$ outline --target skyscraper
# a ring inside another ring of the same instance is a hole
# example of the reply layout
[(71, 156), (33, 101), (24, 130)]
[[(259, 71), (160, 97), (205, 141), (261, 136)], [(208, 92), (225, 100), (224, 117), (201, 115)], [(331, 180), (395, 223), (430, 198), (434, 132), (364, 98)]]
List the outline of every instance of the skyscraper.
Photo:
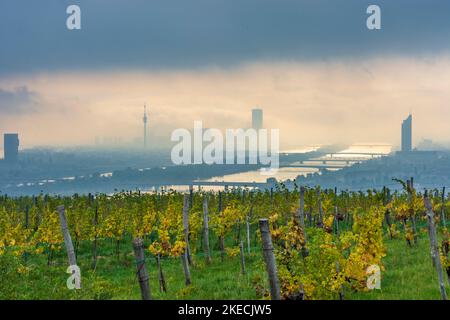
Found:
[(252, 128), (256, 130), (262, 129), (263, 127), (263, 110), (261, 109), (253, 109), (252, 112)]
[(144, 135), (143, 140), (144, 144), (144, 148), (147, 148), (147, 125), (148, 119), (147, 114), (146, 105), (144, 105), (144, 114), (143, 118), (144, 128)]
[(19, 134), (16, 133), (12, 134), (4, 134), (4, 161), (8, 163), (14, 163), (18, 161), (18, 156), (19, 140), (18, 135)]
[(402, 122), (401, 137), (401, 151), (404, 152), (408, 152), (412, 151), (412, 116), (411, 114)]

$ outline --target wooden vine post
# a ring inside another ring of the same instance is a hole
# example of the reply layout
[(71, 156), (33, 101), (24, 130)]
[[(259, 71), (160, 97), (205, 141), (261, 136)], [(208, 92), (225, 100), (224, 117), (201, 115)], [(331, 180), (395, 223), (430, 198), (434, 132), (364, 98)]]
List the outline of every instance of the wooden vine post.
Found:
[(149, 276), (146, 267), (145, 263), (144, 244), (142, 239), (138, 237), (133, 240), (133, 247), (135, 256), (137, 271), (137, 275), (140, 287), (141, 294), (142, 300), (151, 300), (151, 296), (149, 282)]
[[(27, 230), (29, 227), (29, 207), (27, 204), (25, 211), (25, 224), (24, 228)], [(28, 260), (28, 253), (26, 250), (23, 254), (24, 262), (26, 264)]]
[(38, 229), (40, 224), (40, 214), (41, 216), (39, 209), (38, 202), (38, 198), (35, 196), (33, 196), (33, 205), (36, 209), (36, 213), (34, 219), (34, 231), (35, 233)]
[[(224, 235), (220, 235), (222, 236), (219, 236), (219, 244), (221, 255), (221, 262), (225, 261), (224, 260), (225, 254), (225, 242)], [(218, 211), (219, 209), (219, 215), (222, 216), (223, 214), (223, 203), (222, 192), (219, 191), (219, 206)]]
[(246, 233), (247, 247), (247, 251), (249, 255), (251, 252), (251, 242), (250, 231), (250, 227), (249, 216), (246, 216)]
[(190, 210), (193, 206), (193, 204), (194, 190), (193, 185), (190, 185), (189, 188), (189, 208)]
[(92, 254), (93, 258), (92, 265), (92, 269), (94, 269), (95, 271), (97, 264), (97, 245), (98, 237), (97, 233), (98, 219), (98, 206), (96, 206), (95, 211), (93, 224), (94, 226), (94, 237), (93, 246), (92, 250), (93, 250)]
[(321, 228), (324, 226), (323, 223), (323, 213), (322, 200), (321, 191), (319, 188), (317, 191), (318, 203), (319, 215), (318, 219), (317, 226)]
[(159, 253), (156, 257), (157, 258), (158, 274), (158, 278), (159, 282), (160, 292), (167, 292), (165, 279), (161, 264), (161, 257)]
[[(75, 253), (72, 241), (68, 228), (67, 221), (65, 213), (65, 209), (64, 205), (59, 205), (57, 209), (59, 215), (61, 228), (67, 253), (69, 262), (69, 267), (78, 267), (77, 265)], [(76, 288), (79, 289), (81, 288), (81, 279), (78, 279)]]
[(444, 228), (446, 228), (446, 223), (445, 206), (445, 188), (444, 186), (442, 190), (441, 205), (441, 219), (443, 227)]
[(185, 252), (188, 263), (191, 265), (192, 263), (190, 252), (189, 239), (189, 196), (188, 194), (184, 194), (183, 201), (183, 228), (185, 239), (186, 245)]
[(259, 224), (262, 240), (263, 255), (269, 280), (270, 290), (272, 300), (281, 300), (280, 292), (280, 288), (278, 276), (277, 272), (276, 263), (270, 230), (269, 223), (268, 219), (260, 219)]
[(413, 235), (414, 241), (414, 245), (417, 246), (418, 244), (418, 235), (416, 225), (415, 213), (414, 208), (414, 197), (413, 199), (414, 192), (414, 188), (413, 177), (410, 178), (412, 179), (408, 180), (407, 179), (407, 184), (408, 198), (410, 206), (410, 217)]
[(302, 253), (302, 257), (305, 258), (309, 255), (309, 252), (307, 248), (307, 236), (305, 226), (305, 217), (304, 206), (305, 200), (304, 202), (305, 191), (305, 187), (301, 186), (300, 189), (299, 208), (297, 212), (297, 219), (298, 223), (301, 228), (301, 231), (303, 235)]
[(349, 214), (349, 196), (347, 192), (343, 191), (341, 191), (342, 196), (343, 200), (344, 210), (344, 217), (346, 231), (347, 229), (348, 231), (351, 226), (350, 222), (351, 214)]
[(189, 266), (187, 255), (186, 251), (180, 256), (182, 264), (185, 277), (185, 285), (188, 286), (191, 284), (191, 278)]
[(434, 213), (432, 209), (432, 205), (427, 193), (425, 191), (424, 199), (424, 203), (426, 210), (426, 214), (428, 222), (428, 228), (430, 241), (431, 255), (433, 262), (438, 274), (439, 285), (442, 299), (447, 301), (447, 297), (443, 277), (443, 271), (440, 258), (438, 241), (437, 237), (436, 228), (434, 221)]
[(240, 241), (240, 246), (239, 244), (240, 250), (241, 266), (241, 272), (243, 275), (246, 274), (245, 257), (244, 250), (244, 246), (243, 241)]
[(64, 205), (61, 205), (57, 207), (58, 214), (59, 212), (60, 223), (63, 235), (67, 253), (68, 255), (69, 265), (73, 266), (77, 265), (75, 253), (73, 245), (70, 234), (68, 229), (66, 217), (65, 213), (65, 209)]
[(237, 219), (236, 222), (237, 225), (235, 237), (235, 243), (238, 245), (240, 243), (241, 239), (241, 228), (242, 230), (241, 224), (241, 220), (239, 219)]
[(27, 204), (25, 211), (25, 229), (28, 229), (29, 227), (29, 207)]
[(334, 193), (335, 191), (334, 198), (334, 218), (336, 233), (337, 238), (339, 239), (340, 235), (339, 224), (339, 217), (338, 208), (337, 193), (337, 189), (335, 186)]
[(190, 260), (189, 237), (189, 222), (188, 218), (189, 202), (189, 196), (188, 194), (184, 194), (183, 201), (183, 225), (186, 245), (185, 248), (184, 253), (180, 256), (182, 264), (185, 277), (185, 282), (186, 286), (190, 285), (191, 283), (191, 279), (190, 270), (189, 266), (191, 262)]
[[(390, 209), (388, 208), (386, 208), (385, 213), (385, 221), (389, 234), (391, 240), (393, 239), (392, 232), (392, 225), (390, 219)], [(390, 190), (385, 187), (383, 187), (383, 205), (386, 206), (390, 203)]]
[(251, 252), (251, 239), (250, 230), (251, 232), (250, 225), (250, 220), (253, 215), (253, 205), (254, 207), (253, 195), (254, 194), (250, 193), (250, 200), (251, 202), (249, 214), (246, 215), (246, 232), (247, 250), (248, 254), (252, 253)]
[(207, 264), (211, 263), (211, 257), (209, 243), (209, 227), (208, 206), (208, 200), (206, 196), (204, 196), (203, 203), (203, 216), (204, 234), (203, 238), (204, 242), (204, 251), (205, 259)]
[[(337, 187), (335, 187), (334, 192), (334, 220), (336, 232), (336, 236), (338, 247), (340, 247), (340, 240), (339, 219), (338, 207), (337, 194)], [(345, 296), (344, 291), (344, 286), (342, 285), (341, 284), (339, 294), (339, 299), (343, 301)], [(335, 264), (336, 273), (340, 275), (340, 264), (338, 259)]]

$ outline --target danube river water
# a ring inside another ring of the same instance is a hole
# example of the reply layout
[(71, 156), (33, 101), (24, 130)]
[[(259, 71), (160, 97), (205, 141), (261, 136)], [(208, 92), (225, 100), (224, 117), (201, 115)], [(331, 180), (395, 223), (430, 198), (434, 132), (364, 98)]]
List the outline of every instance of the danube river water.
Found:
[[(301, 164), (302, 167), (280, 167), (276, 173), (271, 175), (264, 175), (258, 170), (239, 173), (216, 177), (204, 181), (207, 182), (250, 182), (264, 183), (269, 178), (274, 178), (280, 181), (292, 180), (301, 175), (305, 176), (313, 173), (320, 172), (320, 167), (329, 170), (339, 170), (343, 167), (352, 165), (356, 163), (366, 161), (370, 159), (387, 155), (392, 152), (392, 145), (380, 143), (358, 143), (332, 154), (327, 154), (317, 158), (311, 158)], [(282, 153), (305, 153), (318, 150), (319, 146), (308, 146), (297, 150), (285, 151)], [(292, 163), (293, 166), (300, 165), (300, 163)]]

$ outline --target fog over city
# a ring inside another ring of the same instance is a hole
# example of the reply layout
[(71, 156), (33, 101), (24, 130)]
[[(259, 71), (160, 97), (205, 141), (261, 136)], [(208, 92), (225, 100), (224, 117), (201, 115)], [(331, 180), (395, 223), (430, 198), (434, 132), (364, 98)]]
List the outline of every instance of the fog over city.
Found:
[[(5, 0), (0, 3), (0, 111), (0, 158), (0, 192), (13, 194), (47, 192), (111, 192), (117, 188), (131, 189), (165, 185), (190, 185), (201, 181), (212, 186), (251, 184), (264, 188), (279, 180), (300, 181), (306, 185), (317, 184), (355, 188), (389, 184), (393, 177), (415, 175), (422, 186), (446, 183), (448, 150), (450, 146), (450, 107), (450, 47), (448, 43), (450, 2), (433, 0), (431, 5), (418, 0), (378, 1), (381, 14), (379, 29), (371, 30), (366, 23), (370, 1), (348, 0), (337, 6), (328, 1), (252, 0), (241, 2), (214, 0), (189, 2), (178, 0), (168, 2), (135, 0), (132, 5), (123, 0), (69, 1), (50, 0), (45, 3)], [(178, 168), (171, 159), (171, 149), (175, 144), (170, 138), (175, 129), (184, 128), (192, 130), (195, 121), (201, 121), (204, 129), (227, 129), (250, 128), (279, 130), (280, 166), (279, 175), (268, 178), (259, 176), (260, 165), (211, 166), (195, 165)], [(76, 4), (80, 9), (79, 29), (71, 30), (67, 25), (67, 6)], [(260, 119), (256, 121), (252, 109), (260, 109)], [(410, 114), (412, 120), (401, 130), (402, 123)], [(427, 169), (426, 163), (436, 163), (435, 167)]]
[[(119, 138), (123, 145), (141, 136), (143, 107), (146, 103), (149, 110), (149, 133), (169, 140), (171, 130), (179, 127), (192, 128), (194, 120), (202, 120), (206, 126), (219, 128), (250, 127), (251, 108), (259, 106), (265, 110), (265, 126), (280, 129), (281, 144), (286, 148), (316, 143), (386, 142), (399, 145), (398, 122), (411, 111), (416, 117), (414, 137), (417, 142), (426, 137), (444, 144), (450, 135), (448, 102), (450, 98), (450, 60), (449, 56), (424, 58), (405, 58), (395, 57), (356, 61), (334, 61), (307, 63), (296, 61), (279, 63), (263, 62), (228, 69), (209, 67), (199, 70), (161, 71), (157, 72), (141, 71), (64, 72), (7, 77), (0, 80), (2, 103), (0, 125), (5, 132), (20, 130), (24, 146), (49, 145), (93, 145), (96, 137)], [(154, 138), (151, 145), (159, 144)]]
[(123, 145), (142, 137), (141, 119), (145, 103), (149, 108), (149, 134), (157, 136), (152, 142), (167, 138), (175, 127), (192, 127), (193, 120), (202, 120), (209, 128), (250, 127), (249, 115), (253, 107), (264, 108), (266, 126), (280, 129), (281, 145), (286, 148), (318, 143), (384, 142), (399, 145), (397, 123), (410, 112), (416, 115), (414, 139), (428, 138), (445, 144), (448, 135), (450, 60), (448, 37), (450, 23), (444, 12), (450, 11), (450, 4), (444, 1), (433, 1), (433, 6), (417, 1), (378, 1), (383, 10), (382, 30), (367, 32), (365, 11), (370, 1), (347, 1), (338, 8), (325, 1), (246, 1), (238, 6), (228, 1), (173, 1), (169, 4), (159, 1), (135, 1), (131, 7), (127, 1), (75, 1), (82, 7), (83, 19), (82, 29), (71, 33), (65, 26), (67, 1), (49, 1), (44, 4), (20, 0), (1, 2), (0, 8), (0, 126), (3, 132), (21, 132), (21, 148), (43, 145), (93, 145), (96, 140), (120, 141)]

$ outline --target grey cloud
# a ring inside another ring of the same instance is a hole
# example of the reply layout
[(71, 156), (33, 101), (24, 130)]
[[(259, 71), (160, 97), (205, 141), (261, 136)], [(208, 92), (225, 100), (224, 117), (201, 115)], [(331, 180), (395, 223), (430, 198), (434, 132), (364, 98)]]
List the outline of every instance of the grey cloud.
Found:
[[(46, 0), (39, 1), (18, 0), (1, 0), (0, 5), (0, 74), (41, 71), (113, 68), (193, 68), (208, 65), (233, 65), (262, 60), (351, 58), (386, 54), (418, 55), (448, 51), (450, 30), (450, 1), (446, 0), (227, 0)], [(66, 7), (70, 4), (79, 4), (82, 11), (82, 30), (69, 32), (66, 28)], [(382, 31), (368, 31), (366, 27), (366, 8), (371, 4), (379, 4), (382, 9)]]
[(0, 114), (18, 114), (36, 111), (38, 103), (39, 95), (35, 92), (31, 91), (25, 86), (19, 87), (12, 90), (7, 90), (0, 88)]

